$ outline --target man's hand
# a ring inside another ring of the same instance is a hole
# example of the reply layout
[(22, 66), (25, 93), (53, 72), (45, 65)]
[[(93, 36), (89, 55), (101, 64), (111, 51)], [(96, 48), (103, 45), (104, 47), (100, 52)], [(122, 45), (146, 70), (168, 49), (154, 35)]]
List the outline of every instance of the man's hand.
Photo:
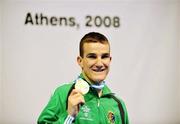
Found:
[(68, 98), (68, 114), (75, 117), (78, 113), (80, 108), (79, 109), (79, 105), (82, 103), (86, 103), (85, 102), (83, 95), (78, 91), (79, 90), (73, 89)]

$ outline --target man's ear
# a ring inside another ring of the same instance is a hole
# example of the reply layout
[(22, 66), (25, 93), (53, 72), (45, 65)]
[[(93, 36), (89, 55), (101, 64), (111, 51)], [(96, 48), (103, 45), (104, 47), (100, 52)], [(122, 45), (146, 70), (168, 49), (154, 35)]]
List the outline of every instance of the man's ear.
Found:
[(110, 56), (110, 63), (112, 60), (112, 56)]
[(77, 62), (82, 69), (83, 67), (82, 61), (83, 61), (81, 56), (78, 56), (77, 58)]

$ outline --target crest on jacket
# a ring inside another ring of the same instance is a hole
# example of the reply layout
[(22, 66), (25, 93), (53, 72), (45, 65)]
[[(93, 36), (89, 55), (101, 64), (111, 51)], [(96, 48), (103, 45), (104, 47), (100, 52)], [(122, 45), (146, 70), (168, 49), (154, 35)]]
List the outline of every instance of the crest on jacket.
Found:
[(107, 116), (110, 124), (115, 124), (115, 116), (113, 112), (109, 111)]

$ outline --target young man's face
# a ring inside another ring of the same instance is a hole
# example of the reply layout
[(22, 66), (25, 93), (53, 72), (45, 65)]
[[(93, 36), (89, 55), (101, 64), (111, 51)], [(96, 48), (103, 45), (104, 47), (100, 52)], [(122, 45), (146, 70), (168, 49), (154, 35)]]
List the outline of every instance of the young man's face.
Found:
[(109, 67), (111, 59), (110, 55), (110, 51), (109, 44), (104, 44), (100, 43), (96, 42), (98, 43), (85, 43), (83, 46), (83, 48), (84, 52), (83, 57), (78, 57), (78, 63), (81, 67), (83, 72), (91, 82), (95, 83), (103, 81), (106, 77), (109, 71)]

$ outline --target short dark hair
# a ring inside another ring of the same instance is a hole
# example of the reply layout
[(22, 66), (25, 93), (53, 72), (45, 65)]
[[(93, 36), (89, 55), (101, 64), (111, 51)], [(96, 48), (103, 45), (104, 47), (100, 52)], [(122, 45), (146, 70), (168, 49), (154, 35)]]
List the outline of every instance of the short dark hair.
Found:
[(82, 58), (84, 53), (83, 47), (85, 43), (99, 43), (97, 42), (104, 44), (109, 44), (109, 42), (107, 38), (107, 37), (100, 33), (96, 32), (90, 32), (86, 34), (85, 34), (83, 38), (80, 40), (79, 49), (79, 53)]

